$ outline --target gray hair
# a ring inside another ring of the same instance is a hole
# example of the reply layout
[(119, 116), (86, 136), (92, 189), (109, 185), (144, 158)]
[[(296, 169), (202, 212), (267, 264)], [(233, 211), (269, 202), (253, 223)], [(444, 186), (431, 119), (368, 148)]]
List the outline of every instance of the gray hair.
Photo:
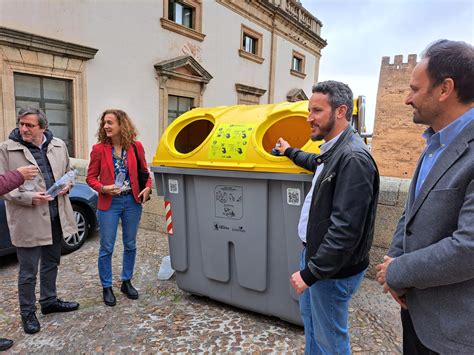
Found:
[(318, 93), (327, 94), (329, 103), (333, 111), (337, 108), (343, 105), (347, 106), (346, 119), (350, 122), (352, 118), (353, 104), (353, 92), (347, 84), (340, 82), (331, 80), (318, 83), (312, 87), (312, 93)]
[(25, 108), (21, 108), (19, 111), (17, 119), (17, 126), (19, 123), (20, 119), (24, 117), (25, 116), (32, 114), (37, 115), (38, 119), (38, 122), (41, 129), (45, 129), (48, 128), (49, 123), (47, 118), (45, 114), (41, 109), (32, 107), (27, 107)]

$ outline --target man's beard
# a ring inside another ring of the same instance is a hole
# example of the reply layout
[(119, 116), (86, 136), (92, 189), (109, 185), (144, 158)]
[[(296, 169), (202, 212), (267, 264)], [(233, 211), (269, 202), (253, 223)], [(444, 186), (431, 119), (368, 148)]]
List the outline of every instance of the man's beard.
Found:
[(415, 110), (413, 113), (413, 123), (418, 124), (426, 125), (429, 126), (432, 122), (436, 116), (435, 113), (427, 113), (426, 110), (424, 111), (423, 116), (418, 109), (414, 109)]
[(335, 111), (332, 111), (328, 121), (326, 125), (322, 126), (319, 126), (319, 129), (320, 133), (316, 135), (312, 135), (311, 138), (312, 141), (318, 141), (323, 139), (327, 136), (329, 132), (331, 132), (335, 125), (336, 120)]
[(424, 122), (422, 118), (418, 115), (415, 115), (414, 113), (413, 118), (413, 123), (418, 124), (424, 124)]

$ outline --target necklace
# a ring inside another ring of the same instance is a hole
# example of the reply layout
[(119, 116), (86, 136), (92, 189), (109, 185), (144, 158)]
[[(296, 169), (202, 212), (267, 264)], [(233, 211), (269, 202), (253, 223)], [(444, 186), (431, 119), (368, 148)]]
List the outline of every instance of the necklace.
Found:
[(118, 160), (122, 161), (124, 157), (124, 151), (125, 150), (121, 149), (121, 154), (119, 155), (116, 153), (115, 148), (114, 146), (113, 148), (113, 152), (112, 150), (113, 156), (116, 160)]
[(113, 155), (114, 159), (122, 161), (120, 160), (123, 160), (123, 157), (119, 156), (114, 152), (113, 151)]

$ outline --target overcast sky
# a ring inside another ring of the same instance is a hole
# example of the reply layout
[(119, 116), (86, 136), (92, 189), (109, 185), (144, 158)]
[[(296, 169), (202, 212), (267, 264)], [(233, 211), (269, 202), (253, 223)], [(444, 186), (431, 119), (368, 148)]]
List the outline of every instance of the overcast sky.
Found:
[(319, 76), (320, 80), (338, 80), (349, 84), (355, 95), (365, 95), (367, 104), (367, 130), (372, 133), (378, 82), (382, 56), (390, 56), (393, 63), (393, 55), (402, 54), (406, 63), (408, 54), (420, 54), (429, 43), (437, 39), (443, 38), (474, 43), (474, 0), (301, 0), (303, 6), (322, 22), (321, 37), (329, 43), (322, 51)]

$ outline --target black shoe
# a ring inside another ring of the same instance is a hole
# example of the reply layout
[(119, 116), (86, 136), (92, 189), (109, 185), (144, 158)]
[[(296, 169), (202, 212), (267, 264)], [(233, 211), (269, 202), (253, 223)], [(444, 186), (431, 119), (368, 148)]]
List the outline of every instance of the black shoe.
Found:
[(116, 304), (116, 299), (112, 289), (112, 287), (105, 287), (107, 288), (103, 288), (103, 299), (105, 304), (109, 306), (115, 306)]
[(25, 333), (29, 334), (33, 334), (39, 332), (41, 328), (38, 320), (36, 316), (35, 312), (30, 312), (25, 316), (21, 316), (23, 328), (24, 328)]
[(133, 287), (130, 280), (126, 280), (128, 281), (123, 281), (121, 287), (121, 292), (125, 293), (128, 298), (131, 299), (138, 299), (139, 295), (137, 290)]
[(41, 310), (42, 314), (46, 315), (47, 314), (59, 312), (69, 312), (77, 310), (79, 307), (79, 303), (75, 302), (68, 302), (57, 299), (56, 302), (48, 306), (44, 307), (41, 308)]
[(8, 349), (13, 345), (13, 341), (9, 339), (4, 338), (0, 338), (0, 351), (3, 351)]

